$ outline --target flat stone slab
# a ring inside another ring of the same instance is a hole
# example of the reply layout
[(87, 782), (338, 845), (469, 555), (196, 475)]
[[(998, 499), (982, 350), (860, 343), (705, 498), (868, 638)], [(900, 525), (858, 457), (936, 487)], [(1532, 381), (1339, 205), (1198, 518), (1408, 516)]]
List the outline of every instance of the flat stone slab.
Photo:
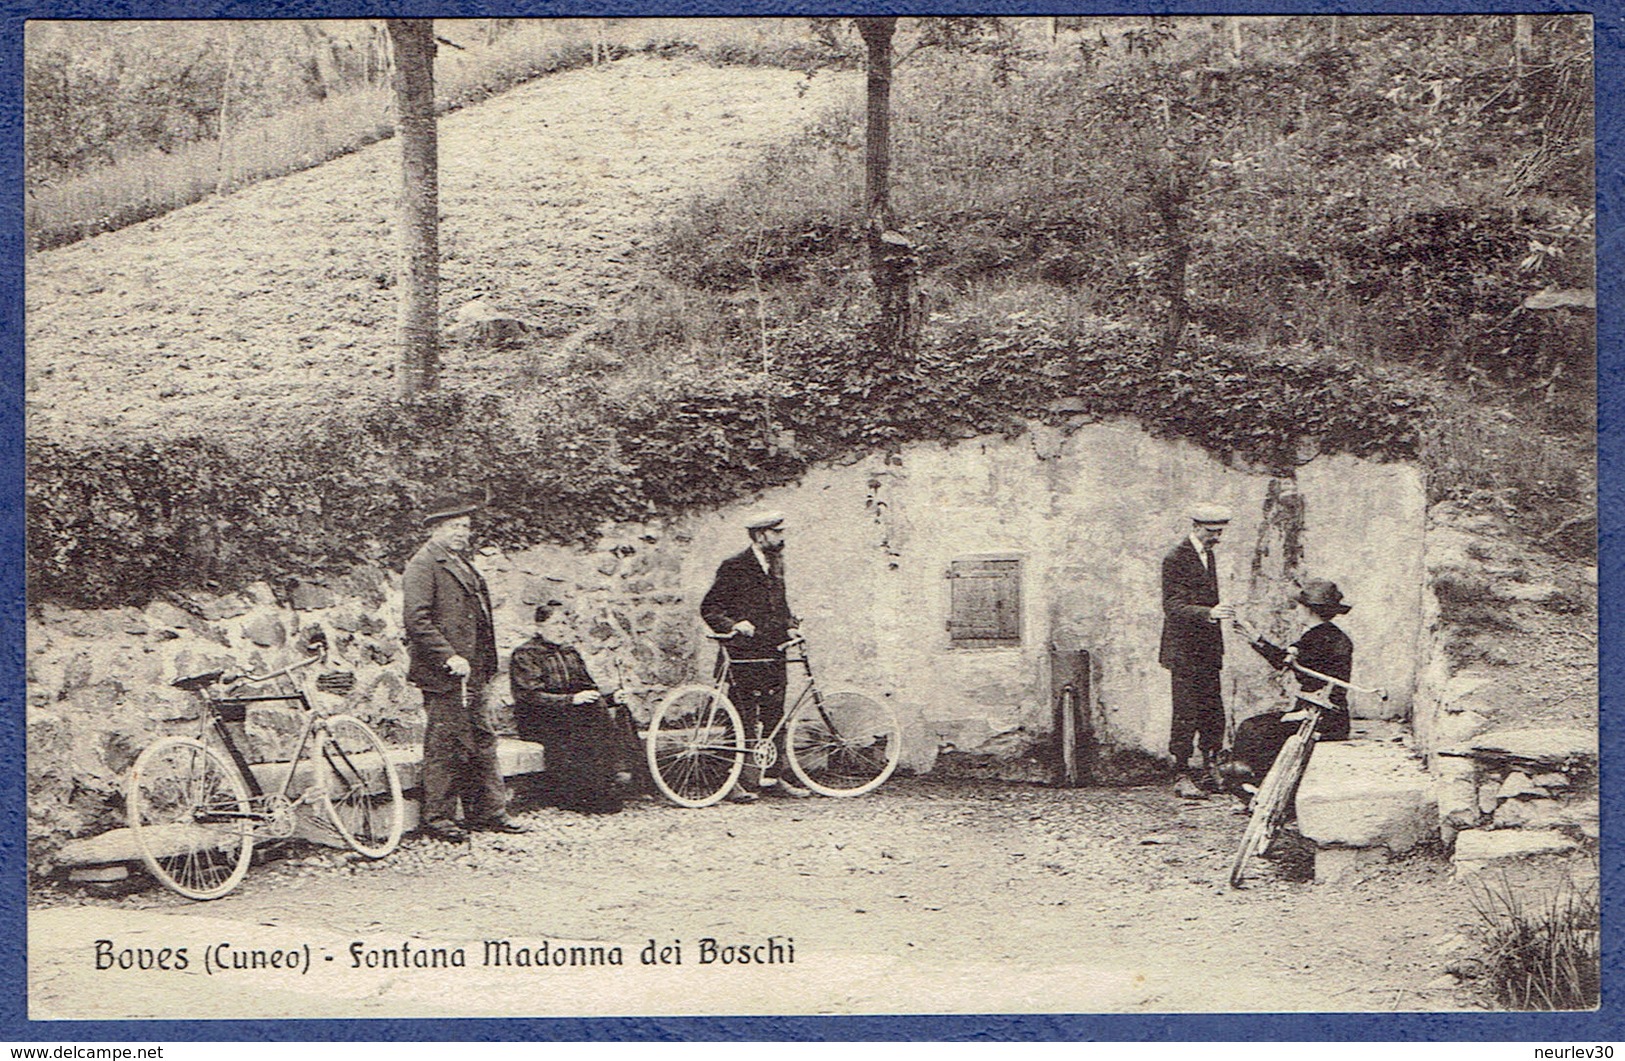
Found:
[[(141, 852), (131, 829), (118, 828), (96, 836), (73, 840), (63, 845), (56, 857), (58, 864), (66, 866), (100, 865), (141, 860)], [(498, 743), (498, 762), (504, 777), (542, 772), (544, 765), (543, 745), (503, 737)], [(403, 792), (421, 787), (421, 748), (389, 748), (387, 753), (399, 773)], [(257, 781), (264, 791), (274, 791), (280, 787), (289, 765), (285, 763), (252, 765)], [(301, 838), (331, 846), (342, 846), (342, 842), (325, 828), (306, 827), (302, 821), (296, 835)], [(164, 828), (173, 831), (176, 841), (175, 854), (180, 852), (191, 835), (192, 826), (176, 825)], [(405, 829), (414, 828), (417, 820), (417, 801), (408, 797)], [(301, 773), (310, 768), (309, 761), (301, 763)]]
[(1563, 833), (1553, 830), (1525, 829), (1510, 829), (1492, 830), (1475, 829), (1462, 831), (1457, 835), (1453, 857), (1459, 876), (1477, 872), (1498, 861), (1521, 859), (1539, 855), (1559, 854), (1578, 848), (1577, 842)]
[(1398, 854), (1438, 835), (1437, 807), (1433, 779), (1423, 768), (1421, 761), (1401, 744), (1352, 740), (1317, 743), (1295, 798), (1299, 831), (1322, 847), (1363, 848), (1382, 846)]
[(1594, 762), (1598, 754), (1598, 736), (1595, 730), (1572, 727), (1531, 727), (1517, 729), (1495, 730), (1478, 735), (1444, 750), (1442, 754), (1557, 764), (1574, 761)]

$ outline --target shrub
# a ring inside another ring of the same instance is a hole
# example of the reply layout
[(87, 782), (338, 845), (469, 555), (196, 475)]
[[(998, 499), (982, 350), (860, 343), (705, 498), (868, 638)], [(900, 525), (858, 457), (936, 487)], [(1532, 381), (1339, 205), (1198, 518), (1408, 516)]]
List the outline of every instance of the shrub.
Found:
[(1595, 882), (1579, 887), (1568, 877), (1541, 903), (1529, 904), (1505, 874), (1499, 881), (1473, 886), (1473, 902), (1480, 919), (1478, 935), (1484, 951), (1485, 976), (1497, 1002), (1513, 1010), (1579, 1010), (1596, 1008), (1600, 1001), (1600, 896)]
[(763, 373), (751, 350), (610, 393), (601, 381), (577, 377), (560, 381), (544, 394), (504, 400), (445, 392), (415, 403), (385, 402), (243, 452), (203, 440), (33, 443), (28, 457), (27, 513), (29, 597), (79, 605), (138, 603), (162, 593), (345, 570), (359, 561), (399, 565), (420, 540), (415, 506), (433, 486), (451, 481), (491, 495), (480, 529), (486, 541), (506, 547), (589, 540), (603, 521), (641, 519), (720, 503), (795, 479), (814, 461), (921, 441), (944, 442), (986, 433), (1018, 434), (1032, 418), (1061, 423), (1131, 416), (1159, 435), (1189, 439), (1231, 461), (1289, 468), (1308, 433), (1319, 450), (1382, 457), (1412, 457), (1427, 405), (1399, 386), (1353, 366), (1267, 358), (1208, 342), (1165, 366), (1140, 331), (1096, 318), (949, 317), (929, 330), (918, 356), (905, 363), (875, 355), (874, 322), (860, 315), (821, 314), (781, 329), (771, 373)]

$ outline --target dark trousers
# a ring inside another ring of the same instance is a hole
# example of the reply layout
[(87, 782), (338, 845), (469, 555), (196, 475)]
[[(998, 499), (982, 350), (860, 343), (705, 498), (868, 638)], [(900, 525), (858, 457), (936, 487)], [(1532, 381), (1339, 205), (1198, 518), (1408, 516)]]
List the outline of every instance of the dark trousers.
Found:
[(1174, 761), (1176, 771), (1186, 769), (1194, 749), (1194, 740), (1199, 736), (1205, 760), (1209, 765), (1213, 764), (1224, 739), (1225, 721), (1218, 668), (1170, 670), (1173, 713), (1170, 734), (1169, 749)]
[(426, 823), (442, 820), (456, 821), (457, 801), (461, 800), (466, 822), (501, 820), (506, 814), (506, 790), (497, 759), (497, 734), (482, 704), (483, 686), (470, 685), (466, 699), (458, 688), (443, 692), (424, 690), (423, 697), (428, 722), (424, 742), (422, 820)]
[[(747, 739), (770, 733), (783, 717), (787, 682), (787, 664), (781, 660), (769, 662), (734, 663), (731, 669), (729, 696), (739, 711)], [(775, 742), (778, 754), (774, 766), (763, 772), (763, 776), (775, 778), (789, 775), (784, 753), (785, 735), (781, 730)]]

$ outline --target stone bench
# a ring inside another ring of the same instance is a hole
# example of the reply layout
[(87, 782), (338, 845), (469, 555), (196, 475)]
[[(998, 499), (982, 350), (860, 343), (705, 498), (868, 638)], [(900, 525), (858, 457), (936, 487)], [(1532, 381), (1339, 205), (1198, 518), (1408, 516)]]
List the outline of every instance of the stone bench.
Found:
[(1295, 798), (1299, 832), (1316, 843), (1315, 875), (1318, 883), (1341, 878), (1367, 862), (1406, 852), (1439, 836), (1434, 781), (1421, 762), (1403, 743), (1355, 739), (1317, 743)]
[[(141, 855), (133, 831), (126, 827), (111, 830), (96, 836), (72, 840), (63, 845), (56, 857), (58, 864), (72, 868), (70, 878), (80, 880), (120, 879), (124, 873), (99, 871), (100, 867), (120, 866), (124, 863), (141, 861)], [(498, 765), (505, 778), (542, 772), (545, 764), (542, 745), (503, 737), (498, 744)], [(396, 767), (404, 792), (410, 793), (420, 788), (422, 764), (421, 747), (389, 748), (387, 754)], [(288, 762), (252, 765), (256, 781), (267, 792), (279, 790), (289, 768)], [(330, 846), (343, 846), (342, 841), (327, 829), (309, 827), (301, 821), (295, 833), (297, 837)], [(405, 801), (405, 831), (416, 828), (419, 816), (418, 799), (408, 794)], [(181, 853), (190, 825), (164, 827), (175, 835), (176, 843), (171, 855)], [(301, 775), (313, 767), (308, 758), (300, 763)]]

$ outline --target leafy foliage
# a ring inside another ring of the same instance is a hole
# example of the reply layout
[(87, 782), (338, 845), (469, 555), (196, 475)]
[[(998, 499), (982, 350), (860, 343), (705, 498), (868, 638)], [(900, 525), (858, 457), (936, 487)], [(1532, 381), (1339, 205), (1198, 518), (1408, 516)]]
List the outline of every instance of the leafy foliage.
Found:
[(1192, 440), (1236, 461), (1289, 466), (1304, 449), (1407, 458), (1415, 454), (1428, 405), (1402, 388), (1353, 366), (1256, 356), (1207, 342), (1167, 369), (1137, 330), (1101, 320), (1064, 321), (1017, 315), (993, 323), (974, 315), (946, 320), (908, 365), (877, 357), (874, 320), (823, 314), (787, 331), (777, 370), (768, 376), (747, 368), (678, 374), (609, 406), (597, 381), (580, 377), (549, 396), (546, 414), (520, 416), (497, 399), (445, 393), (414, 404), (387, 403), (358, 416), (338, 416), (308, 433), (241, 454), (199, 440), (78, 445), (38, 441), (30, 452), (27, 499), (30, 597), (86, 605), (141, 601), (166, 591), (344, 570), (360, 561), (398, 565), (420, 541), (415, 504), (447, 481), (490, 492), (481, 527), (486, 540), (503, 546), (590, 539), (604, 520), (632, 520), (725, 502), (751, 491), (792, 481), (815, 461), (920, 441), (951, 441), (987, 433), (1018, 434), (1034, 418), (1064, 425), (1107, 417), (1132, 417), (1161, 435)]

